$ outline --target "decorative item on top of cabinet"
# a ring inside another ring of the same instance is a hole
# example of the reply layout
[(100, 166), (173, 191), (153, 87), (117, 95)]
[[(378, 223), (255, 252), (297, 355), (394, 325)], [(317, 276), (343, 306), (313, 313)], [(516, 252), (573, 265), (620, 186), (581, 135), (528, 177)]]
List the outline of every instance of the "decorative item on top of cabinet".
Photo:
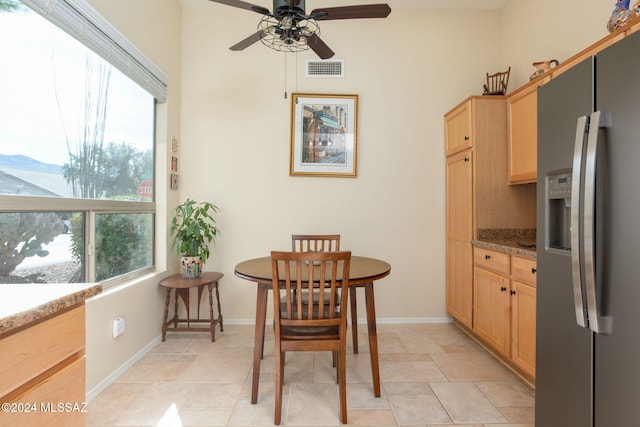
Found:
[(491, 75), (486, 72), (486, 82), (483, 86), (484, 90), (483, 95), (505, 95), (507, 91), (508, 81), (509, 83), (510, 70), (510, 66), (507, 71), (503, 72), (498, 72)]
[(636, 4), (632, 10), (629, 10), (630, 0), (617, 0), (615, 7), (607, 23), (607, 28), (610, 33), (615, 31), (621, 28), (626, 25), (629, 19), (633, 18)]
[(533, 80), (551, 69), (559, 64), (559, 60), (553, 59), (552, 60), (540, 61), (535, 62), (531, 64), (536, 68), (536, 71), (530, 76), (530, 80)]

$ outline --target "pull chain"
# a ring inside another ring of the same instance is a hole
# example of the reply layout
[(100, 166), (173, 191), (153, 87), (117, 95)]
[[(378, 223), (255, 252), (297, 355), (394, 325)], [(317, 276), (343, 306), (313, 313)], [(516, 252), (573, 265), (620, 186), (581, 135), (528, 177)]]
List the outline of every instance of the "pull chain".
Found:
[(287, 99), (287, 58), (286, 60), (287, 55), (285, 51), (284, 56), (284, 68), (285, 66), (284, 75), (284, 99)]

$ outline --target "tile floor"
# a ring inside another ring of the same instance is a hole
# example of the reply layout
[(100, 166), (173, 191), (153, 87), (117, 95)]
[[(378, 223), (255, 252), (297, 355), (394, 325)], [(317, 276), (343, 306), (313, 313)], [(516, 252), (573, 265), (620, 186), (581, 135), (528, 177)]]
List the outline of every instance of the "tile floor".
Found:
[[(354, 355), (350, 347), (347, 358), (348, 424), (363, 426), (402, 426), (533, 427), (534, 393), (516, 377), (451, 324), (378, 324), (382, 396), (376, 399), (373, 395), (365, 325), (359, 325), (360, 354)], [(224, 332), (216, 332), (217, 342), (212, 344), (207, 333), (172, 333), (89, 403), (86, 426), (164, 426), (179, 427), (202, 426), (273, 426), (274, 384), (275, 368), (273, 334), (268, 329), (257, 405), (250, 404), (253, 326), (226, 325)], [(288, 353), (285, 371), (285, 391), (282, 426), (339, 426), (337, 387), (329, 353)]]

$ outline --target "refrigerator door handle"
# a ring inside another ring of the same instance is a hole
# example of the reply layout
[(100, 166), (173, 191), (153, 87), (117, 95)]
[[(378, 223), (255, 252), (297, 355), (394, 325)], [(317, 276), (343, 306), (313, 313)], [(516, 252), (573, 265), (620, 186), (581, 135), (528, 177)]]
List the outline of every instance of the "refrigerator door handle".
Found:
[(601, 334), (609, 332), (610, 318), (600, 315), (600, 307), (596, 287), (595, 255), (596, 243), (594, 239), (595, 228), (596, 168), (599, 130), (601, 125), (602, 114), (599, 110), (591, 114), (585, 161), (583, 224), (584, 264), (584, 274), (589, 326), (593, 332)]
[(581, 272), (580, 216), (582, 164), (584, 143), (588, 120), (588, 116), (580, 116), (577, 121), (573, 161), (572, 180), (570, 230), (571, 246), (571, 258), (572, 270), (574, 303), (576, 319), (576, 323), (580, 326), (587, 328), (586, 310), (584, 309)]

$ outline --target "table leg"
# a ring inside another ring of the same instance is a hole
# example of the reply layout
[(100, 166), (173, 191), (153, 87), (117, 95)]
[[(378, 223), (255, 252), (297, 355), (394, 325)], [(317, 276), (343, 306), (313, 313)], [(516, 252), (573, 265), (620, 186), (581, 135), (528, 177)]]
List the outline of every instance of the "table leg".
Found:
[(164, 319), (162, 326), (162, 342), (164, 342), (166, 338), (167, 327), (168, 317), (168, 312), (170, 301), (171, 288), (167, 288), (166, 300), (165, 304)]
[[(209, 299), (210, 311), (210, 326), (212, 342), (215, 342), (215, 323), (213, 306), (213, 302), (212, 289), (214, 285), (213, 283), (209, 283), (208, 286)], [(216, 286), (216, 290), (217, 288), (217, 282), (215, 282)]]
[(367, 318), (367, 323), (369, 343), (371, 363), (372, 374), (374, 393), (374, 397), (380, 397), (381, 393), (380, 388), (380, 382), (379, 361), (377, 339), (376, 319), (373, 282), (369, 282), (365, 284), (364, 283), (365, 291)]
[(178, 290), (176, 289), (174, 293), (175, 302), (174, 311), (174, 315), (173, 319), (174, 323), (174, 328), (176, 328), (178, 324)]
[(216, 280), (215, 285), (215, 289), (217, 305), (219, 323), (221, 332), (224, 332), (223, 325), (223, 316), (221, 312), (221, 306), (219, 292), (218, 282)]
[(177, 304), (178, 297), (182, 300), (186, 310), (187, 323), (187, 327), (190, 328), (190, 322), (191, 324), (190, 315), (190, 307), (189, 294), (190, 288), (176, 288), (176, 326), (177, 328), (178, 310), (178, 302)]
[(353, 350), (354, 354), (358, 354), (358, 341), (357, 318), (357, 305), (356, 301), (357, 299), (356, 286), (349, 287), (351, 318), (352, 334)]
[[(200, 285), (202, 286), (198, 286), (197, 313), (197, 319), (200, 319), (200, 303), (202, 296), (203, 291), (204, 293), (204, 285)], [(212, 286), (211, 285), (209, 282), (208, 287)]]
[(266, 315), (267, 298), (268, 294), (267, 290), (270, 285), (259, 283), (257, 287), (256, 314), (256, 320), (254, 338), (254, 346), (253, 369), (252, 386), (251, 403), (256, 404), (257, 400), (261, 360), (263, 356)]

